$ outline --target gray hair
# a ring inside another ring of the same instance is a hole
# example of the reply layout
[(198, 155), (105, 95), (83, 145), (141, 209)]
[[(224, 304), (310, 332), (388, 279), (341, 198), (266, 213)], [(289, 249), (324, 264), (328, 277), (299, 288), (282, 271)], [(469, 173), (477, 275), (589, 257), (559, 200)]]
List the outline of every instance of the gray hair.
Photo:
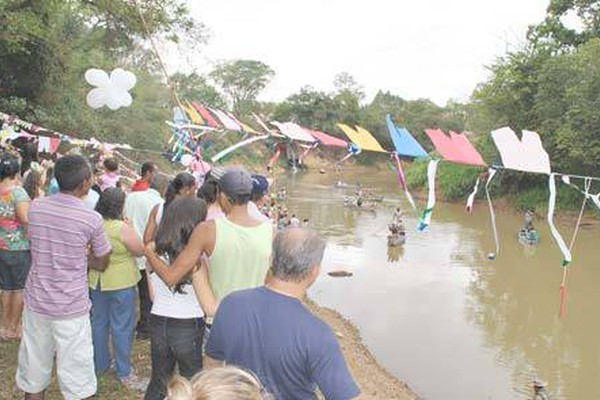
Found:
[(284, 281), (300, 282), (308, 276), (313, 267), (320, 265), (323, 258), (326, 245), (324, 240), (315, 232), (309, 229), (301, 228), (289, 228), (277, 234), (274, 240), (271, 272), (275, 277)]

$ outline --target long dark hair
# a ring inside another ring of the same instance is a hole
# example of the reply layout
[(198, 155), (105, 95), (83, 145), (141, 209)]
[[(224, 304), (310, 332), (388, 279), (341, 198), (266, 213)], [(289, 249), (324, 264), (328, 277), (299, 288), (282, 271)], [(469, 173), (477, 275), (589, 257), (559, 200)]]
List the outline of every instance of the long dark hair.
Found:
[(197, 197), (198, 197), (204, 200), (209, 204), (213, 204), (217, 201), (219, 192), (219, 186), (218, 182), (215, 178), (209, 177), (204, 182), (197, 192)]
[(19, 175), (20, 169), (19, 158), (14, 155), (10, 153), (5, 152), (5, 153), (0, 154), (0, 182), (8, 178), (10, 179), (14, 178), (18, 173)]
[(30, 169), (27, 173), (23, 183), (23, 187), (28, 194), (31, 200), (38, 198), (41, 187), (42, 179), (42, 175), (40, 172)]
[(101, 193), (101, 194), (95, 209), (99, 213), (100, 213), (105, 220), (118, 220), (122, 219), (123, 209), (126, 195), (120, 188), (108, 188)]
[[(207, 209), (206, 203), (203, 200), (192, 197), (185, 196), (173, 200), (171, 206), (165, 209), (156, 233), (155, 241), (157, 254), (167, 258), (169, 262), (173, 262), (186, 246), (195, 227), (206, 219)], [(175, 288), (176, 292), (183, 293), (181, 287), (185, 284), (190, 282), (190, 275), (187, 275)]]
[(184, 188), (188, 188), (194, 186), (196, 182), (194, 176), (186, 172), (182, 172), (177, 174), (175, 178), (171, 181), (167, 189), (165, 196), (164, 210), (166, 210), (170, 204), (175, 198)]

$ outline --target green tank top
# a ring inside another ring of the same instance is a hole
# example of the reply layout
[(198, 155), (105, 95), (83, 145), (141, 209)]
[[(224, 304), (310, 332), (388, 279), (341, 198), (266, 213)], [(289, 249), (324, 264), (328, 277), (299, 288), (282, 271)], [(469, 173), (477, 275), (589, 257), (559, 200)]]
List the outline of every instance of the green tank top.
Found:
[(135, 286), (141, 277), (134, 258), (127, 249), (121, 238), (121, 230), (124, 222), (117, 220), (104, 220), (104, 226), (110, 243), (112, 248), (109, 264), (106, 270), (102, 272), (90, 269), (88, 276), (90, 289), (97, 289), (99, 285), (100, 291), (107, 291), (123, 289)]
[(224, 217), (214, 220), (216, 227), (216, 236), (215, 247), (209, 260), (210, 282), (216, 298), (221, 299), (234, 291), (258, 287), (263, 285), (270, 263), (273, 229), (269, 221), (255, 227), (245, 227), (235, 224)]

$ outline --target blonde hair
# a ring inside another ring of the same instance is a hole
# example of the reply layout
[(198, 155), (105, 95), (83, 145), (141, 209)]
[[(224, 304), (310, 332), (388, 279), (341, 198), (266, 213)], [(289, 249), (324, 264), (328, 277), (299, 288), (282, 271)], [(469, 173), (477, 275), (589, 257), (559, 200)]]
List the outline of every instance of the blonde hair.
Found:
[(167, 390), (167, 400), (188, 400), (192, 399), (192, 386), (190, 382), (184, 378), (179, 375), (175, 375), (171, 380), (168, 385)]
[(189, 381), (179, 376), (174, 377), (169, 384), (167, 400), (269, 400), (274, 399), (263, 387), (258, 378), (250, 372), (234, 366), (226, 366), (203, 371), (197, 374)]

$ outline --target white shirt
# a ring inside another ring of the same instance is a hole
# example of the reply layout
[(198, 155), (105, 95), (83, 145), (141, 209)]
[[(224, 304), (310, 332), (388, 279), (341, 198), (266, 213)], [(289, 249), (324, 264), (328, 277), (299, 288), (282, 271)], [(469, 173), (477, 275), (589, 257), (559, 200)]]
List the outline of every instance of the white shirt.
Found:
[(95, 208), (97, 204), (100, 197), (100, 195), (94, 190), (90, 189), (87, 195), (86, 196), (83, 200), (85, 205), (87, 209), (95, 210)]
[[(131, 221), (136, 232), (141, 241), (143, 237), (150, 214), (155, 205), (160, 203), (163, 201), (158, 192), (153, 189), (147, 189), (149, 190), (134, 192), (128, 194), (125, 202), (123, 215)], [(137, 257), (136, 261), (139, 269), (143, 270), (146, 266), (146, 261), (145, 257)]]
[(247, 206), (249, 215), (255, 219), (261, 222), (267, 222), (271, 220), (259, 210), (257, 205), (254, 202), (250, 201)]
[(154, 296), (151, 313), (158, 316), (180, 319), (201, 318), (205, 315), (198, 302), (193, 286), (190, 284), (183, 285), (182, 290), (184, 294), (171, 291), (161, 278), (155, 273), (151, 273), (150, 278), (154, 291)]

